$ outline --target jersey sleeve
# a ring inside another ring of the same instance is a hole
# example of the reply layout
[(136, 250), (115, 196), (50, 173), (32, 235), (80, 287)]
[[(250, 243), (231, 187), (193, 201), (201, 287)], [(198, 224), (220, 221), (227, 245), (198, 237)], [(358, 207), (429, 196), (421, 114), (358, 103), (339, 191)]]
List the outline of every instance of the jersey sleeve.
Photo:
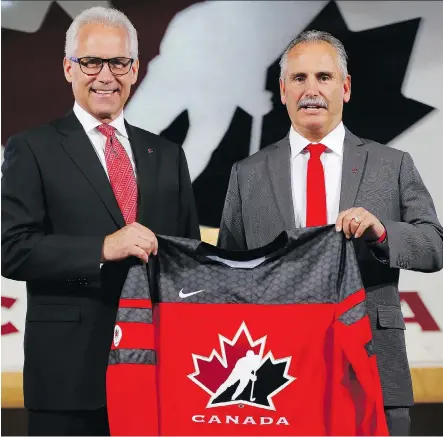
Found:
[[(351, 242), (345, 242), (341, 259), (339, 293), (341, 298), (337, 306), (334, 327), (334, 369), (335, 389), (331, 420), (331, 435), (389, 435), (384, 410), (381, 384), (373, 344), (371, 327), (365, 301), (366, 295), (362, 282), (355, 253)], [(340, 412), (344, 409), (353, 413), (344, 419)]]
[(146, 267), (139, 265), (130, 268), (122, 292), (118, 309), (106, 378), (108, 416), (111, 436), (135, 436), (158, 435), (158, 408), (157, 403), (155, 338), (153, 320), (153, 308)]

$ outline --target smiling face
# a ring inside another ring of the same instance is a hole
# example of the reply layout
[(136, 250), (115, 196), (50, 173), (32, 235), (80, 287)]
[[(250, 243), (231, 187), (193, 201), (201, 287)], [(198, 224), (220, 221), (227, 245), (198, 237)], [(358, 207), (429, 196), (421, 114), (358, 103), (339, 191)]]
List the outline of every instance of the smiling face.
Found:
[[(131, 87), (137, 80), (139, 63), (137, 59), (127, 74), (122, 76), (114, 76), (111, 72), (107, 63), (104, 64), (100, 73), (93, 75), (87, 75), (81, 71), (79, 64), (64, 58), (64, 71), (67, 81), (71, 83), (75, 99), (82, 108), (101, 121), (109, 123), (119, 116), (129, 96)], [(117, 28), (104, 26), (100, 24), (88, 24), (81, 27), (77, 35), (77, 45), (74, 56), (78, 58), (83, 57), (97, 57), (105, 59), (119, 57), (130, 57), (129, 35), (124, 27)]]
[(339, 124), (342, 118), (343, 103), (350, 100), (350, 75), (344, 79), (338, 62), (339, 58), (333, 46), (326, 42), (309, 42), (296, 45), (288, 54), (285, 75), (280, 81), (281, 102), (286, 105), (294, 129), (304, 137), (313, 142), (320, 141)]

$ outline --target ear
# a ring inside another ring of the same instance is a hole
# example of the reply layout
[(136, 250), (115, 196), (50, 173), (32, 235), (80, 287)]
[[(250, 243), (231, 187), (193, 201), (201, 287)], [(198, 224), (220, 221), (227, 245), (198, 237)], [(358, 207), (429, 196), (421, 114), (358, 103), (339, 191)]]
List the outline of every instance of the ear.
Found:
[(131, 67), (132, 77), (131, 84), (133, 85), (137, 81), (139, 69), (139, 59), (136, 59), (133, 63)]
[(344, 92), (343, 99), (345, 103), (348, 103), (350, 99), (351, 95), (351, 76), (349, 75), (348, 74), (344, 81), (343, 86)]
[(63, 61), (63, 65), (64, 73), (66, 80), (70, 83), (72, 83), (72, 64), (70, 60), (69, 60), (65, 57)]
[(281, 101), (283, 105), (286, 105), (287, 100), (286, 97), (285, 92), (286, 88), (285, 87), (285, 83), (284, 79), (280, 78), (279, 81), (280, 89), (280, 93)]

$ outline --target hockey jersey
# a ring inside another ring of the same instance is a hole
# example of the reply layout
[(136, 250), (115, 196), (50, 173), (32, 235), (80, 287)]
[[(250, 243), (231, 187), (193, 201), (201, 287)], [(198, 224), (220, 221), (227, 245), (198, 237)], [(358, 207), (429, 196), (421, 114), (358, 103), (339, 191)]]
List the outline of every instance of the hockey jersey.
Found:
[(122, 292), (107, 375), (107, 400), (111, 435), (388, 435), (369, 319), (365, 308), (365, 295), (352, 243), (331, 226), (287, 230), (265, 247), (248, 251), (227, 251), (196, 240), (158, 236), (159, 254), (149, 262), (148, 269), (138, 265), (131, 268)]

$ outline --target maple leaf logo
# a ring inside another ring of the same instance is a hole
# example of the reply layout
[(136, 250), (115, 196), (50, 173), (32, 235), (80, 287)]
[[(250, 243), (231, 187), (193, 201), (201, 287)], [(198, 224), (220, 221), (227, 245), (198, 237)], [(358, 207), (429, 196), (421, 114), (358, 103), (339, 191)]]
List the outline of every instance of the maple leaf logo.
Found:
[(210, 395), (206, 408), (233, 405), (247, 405), (270, 410), (275, 410), (272, 398), (296, 379), (288, 374), (292, 356), (279, 359), (275, 359), (270, 350), (264, 355), (267, 335), (254, 341), (244, 321), (232, 340), (219, 334), (220, 354), (214, 348), (209, 356), (204, 356), (192, 354), (195, 372), (187, 376), (197, 385)]
[[(436, 108), (402, 95), (402, 87), (421, 20), (420, 18), (403, 21), (356, 32), (350, 30), (341, 12), (337, 2), (331, 0), (304, 30), (319, 30), (329, 32), (343, 42), (349, 56), (348, 67), (350, 75), (353, 79), (351, 99), (343, 108), (343, 121), (347, 128), (358, 136), (387, 144), (422, 119)], [(268, 146), (284, 137), (289, 132), (290, 124), (286, 107), (280, 104), (280, 92), (278, 80), (280, 69), (278, 57), (268, 70), (266, 89), (273, 93), (273, 110), (263, 117), (263, 129), (261, 139), (261, 148)], [(210, 182), (206, 181), (206, 187)]]

